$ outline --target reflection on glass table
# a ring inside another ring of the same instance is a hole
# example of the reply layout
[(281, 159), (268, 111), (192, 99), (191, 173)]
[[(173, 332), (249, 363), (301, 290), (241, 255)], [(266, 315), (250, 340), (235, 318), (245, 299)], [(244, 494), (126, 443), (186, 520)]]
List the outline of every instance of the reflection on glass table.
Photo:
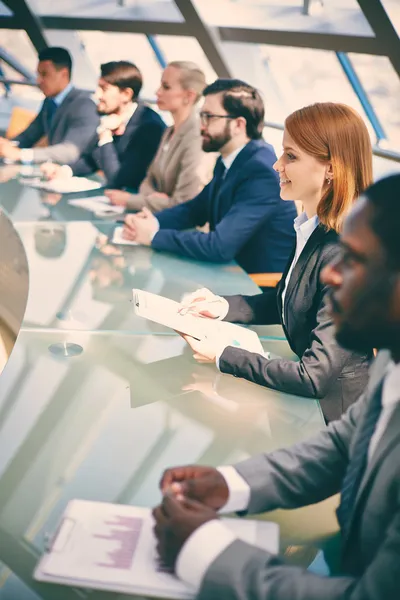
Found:
[[(74, 497), (152, 507), (159, 500), (158, 481), (163, 469), (174, 464), (193, 462), (217, 465), (229, 463), (306, 438), (324, 426), (318, 402), (280, 393), (219, 373), (214, 366), (196, 364), (181, 337), (52, 331), (44, 332), (23, 330), (3, 375), (0, 396), (0, 560), (7, 565), (13, 563), (17, 576), (29, 577), (29, 573), (19, 573), (20, 565), (32, 564), (44, 547), (46, 533), (53, 531), (68, 501)], [(75, 356), (67, 356), (70, 343), (81, 347), (82, 352)], [(55, 347), (65, 347), (65, 353), (53, 353)], [(278, 348), (272, 343), (266, 345), (266, 349)], [(16, 552), (20, 560), (12, 562)]]
[(132, 288), (139, 288), (177, 300), (185, 293), (193, 291), (201, 287), (210, 287), (218, 294), (247, 293), (258, 293), (258, 288), (246, 274), (235, 264), (219, 265), (198, 262), (156, 252), (146, 247), (115, 246), (108, 242), (115, 225), (78, 222), (53, 223), (18, 223), (17, 227), (28, 258), (30, 281), (28, 304), (24, 321), (24, 327), (37, 327), (91, 330), (122, 330), (134, 332), (150, 332), (169, 333), (167, 329), (136, 316), (132, 307)]
[(3, 206), (14, 222), (39, 221), (88, 221), (96, 219), (94, 213), (69, 204), (69, 200), (93, 196), (101, 194), (101, 190), (94, 190), (90, 192), (84, 192), (64, 194), (57, 194), (29, 186), (31, 179), (41, 175), (37, 166), (15, 165), (8, 165), (0, 164), (0, 205)]

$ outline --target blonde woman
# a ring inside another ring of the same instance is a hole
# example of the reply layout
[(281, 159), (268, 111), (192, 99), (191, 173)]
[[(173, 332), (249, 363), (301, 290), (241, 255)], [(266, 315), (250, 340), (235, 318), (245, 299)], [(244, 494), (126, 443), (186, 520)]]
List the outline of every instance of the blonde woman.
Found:
[(170, 63), (163, 72), (160, 87), (157, 92), (157, 103), (160, 110), (170, 112), (175, 123), (165, 131), (155, 157), (150, 166), (137, 194), (116, 190), (109, 190), (105, 192), (113, 204), (125, 206), (129, 210), (141, 210), (144, 206), (154, 212), (185, 202), (195, 197), (207, 182), (207, 169), (206, 156), (202, 151), (202, 142), (199, 119), (197, 115), (196, 106), (206, 85), (205, 76), (196, 64), (186, 61), (176, 61)]
[(328, 288), (320, 279), (321, 270), (342, 250), (337, 242), (343, 220), (355, 200), (372, 182), (372, 150), (367, 128), (358, 113), (346, 105), (330, 103), (318, 103), (296, 111), (286, 118), (283, 140), (283, 153), (273, 167), (279, 174), (282, 199), (300, 201), (305, 211), (295, 220), (296, 244), (278, 287), (254, 296), (242, 296), (218, 297), (203, 288), (184, 301), (199, 316), (249, 324), (282, 324), (291, 349), (300, 357), (298, 361), (277, 358), (273, 359), (235, 347), (201, 343), (187, 336), (186, 339), (200, 362), (216, 361), (221, 371), (285, 392), (319, 399), (326, 420), (330, 421), (339, 417), (360, 396), (367, 383), (370, 352), (360, 355), (341, 348), (336, 341), (333, 321), (328, 308), (329, 300)]

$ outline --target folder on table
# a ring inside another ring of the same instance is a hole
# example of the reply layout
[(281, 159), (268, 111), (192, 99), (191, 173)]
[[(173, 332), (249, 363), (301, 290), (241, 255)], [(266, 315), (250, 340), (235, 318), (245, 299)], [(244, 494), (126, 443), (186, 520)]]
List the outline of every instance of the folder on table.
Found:
[[(36, 580), (80, 587), (163, 598), (189, 599), (195, 597), (195, 589), (184, 583), (160, 564), (156, 551), (156, 542), (153, 532), (153, 520), (150, 509), (131, 506), (79, 500), (73, 500), (68, 504), (59, 527), (50, 544), (47, 551), (40, 560), (33, 574)], [(277, 553), (279, 544), (279, 528), (275, 523), (243, 519), (223, 519), (224, 523), (241, 539), (273, 553)]]

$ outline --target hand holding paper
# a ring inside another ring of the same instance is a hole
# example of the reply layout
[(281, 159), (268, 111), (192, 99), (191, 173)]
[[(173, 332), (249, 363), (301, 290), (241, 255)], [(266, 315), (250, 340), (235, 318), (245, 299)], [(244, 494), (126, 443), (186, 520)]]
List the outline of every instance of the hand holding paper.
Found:
[(181, 301), (181, 314), (187, 314), (189, 313), (199, 317), (215, 319), (221, 319), (225, 317), (229, 308), (228, 302), (222, 297), (214, 294), (206, 288), (201, 288), (190, 294), (185, 294)]

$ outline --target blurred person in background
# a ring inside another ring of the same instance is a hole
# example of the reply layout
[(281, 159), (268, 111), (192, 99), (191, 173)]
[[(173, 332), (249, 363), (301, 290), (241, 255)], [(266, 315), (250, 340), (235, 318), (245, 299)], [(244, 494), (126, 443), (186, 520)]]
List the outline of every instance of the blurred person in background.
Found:
[(282, 324), (286, 337), (293, 352), (299, 357), (299, 361), (277, 358), (272, 358), (231, 346), (222, 347), (219, 341), (200, 342), (186, 336), (186, 340), (195, 352), (195, 358), (202, 362), (216, 361), (220, 371), (287, 393), (319, 399), (327, 422), (337, 418), (358, 398), (366, 386), (372, 349), (362, 354), (342, 348), (335, 339), (333, 319), (328, 309), (328, 287), (320, 279), (320, 274), (325, 265), (341, 252), (337, 243), (343, 220), (357, 197), (372, 181), (372, 148), (366, 125), (356, 111), (345, 105), (330, 103), (319, 103), (297, 110), (286, 118), (283, 139), (283, 154), (273, 167), (279, 175), (282, 200), (299, 200), (305, 211), (295, 219), (296, 243), (278, 287), (268, 289), (262, 294), (251, 296), (233, 296), (222, 298), (205, 289), (195, 292), (184, 301), (193, 314), (245, 324)]
[(207, 167), (206, 156), (202, 151), (202, 142), (199, 119), (196, 108), (198, 102), (206, 85), (205, 75), (196, 64), (188, 61), (174, 61), (167, 66), (162, 75), (161, 84), (157, 92), (157, 105), (161, 111), (170, 111), (174, 124), (165, 131), (155, 157), (149, 168), (137, 194), (116, 190), (107, 190), (106, 193), (112, 204), (124, 206), (129, 210), (141, 210), (144, 206), (153, 212), (185, 202), (195, 196), (207, 182)]
[[(72, 162), (77, 159), (93, 135), (99, 122), (96, 107), (87, 92), (74, 88), (71, 82), (72, 62), (70, 54), (66, 49), (58, 47), (49, 47), (40, 52), (37, 73), (37, 85), (46, 97), (38, 115), (26, 129), (12, 140), (0, 138), (0, 157), (15, 161), (43, 163), (50, 160), (58, 162)], [(43, 137), (47, 137), (48, 146), (33, 148)]]
[(77, 161), (67, 165), (43, 164), (42, 169), (47, 178), (81, 176), (89, 175), (99, 170), (103, 172), (108, 186), (119, 188), (128, 187), (135, 189), (139, 187), (154, 156), (165, 128), (165, 124), (159, 115), (149, 107), (139, 101), (139, 96), (142, 86), (142, 74), (135, 64), (125, 61), (115, 61), (101, 65), (101, 73), (96, 94), (98, 102), (97, 109), (101, 119), (99, 127)]

